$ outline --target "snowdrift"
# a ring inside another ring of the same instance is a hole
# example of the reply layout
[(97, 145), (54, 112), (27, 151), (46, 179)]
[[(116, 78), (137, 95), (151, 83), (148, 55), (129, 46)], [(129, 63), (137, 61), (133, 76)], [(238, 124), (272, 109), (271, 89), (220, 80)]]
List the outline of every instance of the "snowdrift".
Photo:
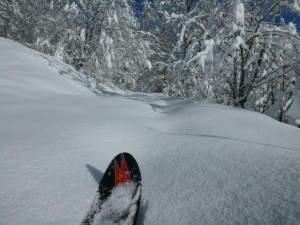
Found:
[(127, 93), (115, 92), (108, 88), (93, 85), (82, 75), (58, 59), (40, 53), (9, 40), (0, 37), (0, 224), (10, 225), (29, 224), (33, 225), (50, 224), (80, 224), (86, 213), (96, 193), (98, 183), (112, 158), (122, 151), (130, 152), (137, 160), (140, 166), (143, 182), (143, 195), (138, 224), (150, 225), (159, 224), (169, 225), (198, 224), (300, 224), (300, 130), (278, 122), (261, 114), (208, 103), (188, 100), (182, 101), (155, 94)]

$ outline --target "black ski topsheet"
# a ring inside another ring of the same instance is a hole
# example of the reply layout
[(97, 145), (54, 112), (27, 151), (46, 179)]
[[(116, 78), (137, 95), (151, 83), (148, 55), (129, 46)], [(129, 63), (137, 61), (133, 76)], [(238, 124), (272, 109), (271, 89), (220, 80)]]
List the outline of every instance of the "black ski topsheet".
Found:
[(84, 220), (83, 219), (82, 225), (103, 224), (104, 220), (114, 224), (119, 224), (134, 225), (136, 224), (141, 198), (141, 190), (142, 186), (141, 181), (141, 175), (140, 170), (136, 161), (132, 155), (124, 152), (119, 154), (111, 161), (100, 182), (97, 196), (93, 203), (91, 208)]

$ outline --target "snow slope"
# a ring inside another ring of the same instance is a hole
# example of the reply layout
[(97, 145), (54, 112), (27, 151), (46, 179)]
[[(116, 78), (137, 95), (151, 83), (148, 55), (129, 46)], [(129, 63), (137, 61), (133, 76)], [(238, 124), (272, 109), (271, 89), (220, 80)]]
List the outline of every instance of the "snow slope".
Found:
[(157, 95), (134, 93), (128, 94), (110, 91), (91, 84), (72, 68), (57, 59), (26, 48), (12, 41), (0, 37), (0, 201), (0, 225), (80, 224), (86, 213), (96, 193), (97, 184), (111, 160), (118, 152), (127, 151), (134, 155), (140, 165), (143, 181), (143, 198), (138, 224), (150, 225), (161, 224), (167, 225), (198, 224), (300, 224), (300, 129), (277, 122), (263, 115), (251, 112), (203, 102), (182, 101)]

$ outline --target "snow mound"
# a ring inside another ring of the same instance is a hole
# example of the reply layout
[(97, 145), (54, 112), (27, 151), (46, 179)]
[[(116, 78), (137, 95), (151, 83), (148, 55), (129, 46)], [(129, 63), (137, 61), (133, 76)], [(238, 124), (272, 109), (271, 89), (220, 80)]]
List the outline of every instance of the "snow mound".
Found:
[[(212, 225), (221, 224), (299, 224), (300, 218), (300, 130), (260, 114), (209, 103), (175, 99), (156, 94), (120, 93), (95, 85), (91, 87), (84, 77), (69, 66), (57, 59), (26, 48), (14, 42), (0, 38), (0, 217), (0, 224), (11, 225), (27, 224), (36, 225), (60, 224), (69, 225), (80, 224), (89, 209), (101, 178), (109, 163), (118, 153), (126, 151), (132, 154), (139, 164), (142, 175), (143, 194), (137, 225), (158, 224), (171, 225), (194, 224)], [(90, 90), (100, 90), (101, 97)]]
[[(48, 97), (59, 94), (70, 95), (92, 95), (92, 92), (85, 87), (84, 82), (84, 78), (81, 74), (77, 72), (71, 67), (67, 65), (57, 58), (51, 57), (25, 47), (12, 41), (0, 37), (0, 67), (1, 71), (0, 84), (0, 96), (6, 95), (6, 97), (17, 97), (24, 98), (41, 99), (47, 96)], [(72, 80), (76, 80), (80, 82), (72, 82)]]

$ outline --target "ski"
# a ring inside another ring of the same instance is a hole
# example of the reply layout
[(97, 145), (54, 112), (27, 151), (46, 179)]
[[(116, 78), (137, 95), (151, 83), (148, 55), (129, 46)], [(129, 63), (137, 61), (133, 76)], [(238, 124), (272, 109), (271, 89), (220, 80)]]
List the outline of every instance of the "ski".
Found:
[(128, 153), (120, 153), (111, 161), (100, 182), (96, 197), (95, 198), (89, 211), (81, 224), (82, 225), (98, 225), (111, 224), (122, 225), (134, 225), (136, 224), (141, 198), (142, 187), (140, 170), (136, 161), (132, 155)]

